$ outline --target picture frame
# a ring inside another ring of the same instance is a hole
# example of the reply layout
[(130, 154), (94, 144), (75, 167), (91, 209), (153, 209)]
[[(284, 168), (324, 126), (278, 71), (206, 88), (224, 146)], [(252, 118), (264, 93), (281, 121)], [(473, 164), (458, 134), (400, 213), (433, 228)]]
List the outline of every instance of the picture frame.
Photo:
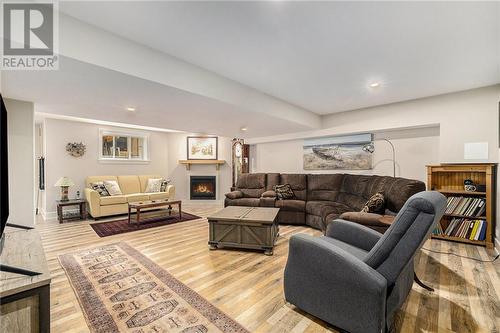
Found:
[(187, 160), (218, 160), (218, 137), (208, 136), (187, 136)]
[(367, 152), (364, 148), (364, 146), (373, 142), (373, 135), (370, 133), (363, 134), (315, 138), (304, 140), (303, 149), (303, 170), (368, 170), (373, 169), (373, 156), (371, 152)]

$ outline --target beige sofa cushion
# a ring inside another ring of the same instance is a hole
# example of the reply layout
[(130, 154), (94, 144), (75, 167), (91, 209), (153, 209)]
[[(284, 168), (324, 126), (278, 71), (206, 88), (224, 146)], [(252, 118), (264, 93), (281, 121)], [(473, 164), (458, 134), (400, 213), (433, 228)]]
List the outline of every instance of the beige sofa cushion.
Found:
[(133, 193), (135, 194), (130, 194), (126, 195), (127, 201), (127, 202), (131, 203), (129, 202), (147, 201), (151, 198), (150, 197), (148, 194), (138, 193)]
[(139, 175), (140, 187), (140, 191), (137, 192), (145, 193), (148, 182), (148, 179), (152, 178), (156, 179), (160, 178), (164, 178), (158, 175)]
[(139, 176), (133, 175), (129, 175), (125, 176), (118, 176), (118, 182), (120, 186), (120, 188), (123, 194), (130, 194), (141, 193), (141, 188), (139, 180)]
[(167, 192), (159, 192), (157, 193), (149, 193), (150, 200), (156, 200), (169, 199), (169, 193)]
[(114, 196), (108, 196), (100, 197), (100, 205), (103, 206), (110, 205), (127, 203), (127, 197), (124, 195), (116, 195)]

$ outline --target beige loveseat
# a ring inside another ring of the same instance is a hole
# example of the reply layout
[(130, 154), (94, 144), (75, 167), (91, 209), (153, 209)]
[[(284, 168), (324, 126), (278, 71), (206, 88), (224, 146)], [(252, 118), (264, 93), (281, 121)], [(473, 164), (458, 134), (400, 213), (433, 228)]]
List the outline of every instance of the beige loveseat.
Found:
[[(172, 200), (175, 196), (175, 188), (172, 184), (167, 186), (166, 192), (149, 193), (145, 193), (148, 179), (153, 178), (162, 178), (161, 176), (155, 175), (128, 175), (124, 176), (90, 176), (86, 178), (86, 187), (84, 191), (89, 207), (89, 212), (93, 218), (128, 213), (128, 203), (147, 200), (152, 200), (167, 199)], [(98, 192), (90, 188), (92, 183), (101, 182), (107, 180), (113, 180), (117, 181), (123, 194), (112, 196), (100, 196)]]

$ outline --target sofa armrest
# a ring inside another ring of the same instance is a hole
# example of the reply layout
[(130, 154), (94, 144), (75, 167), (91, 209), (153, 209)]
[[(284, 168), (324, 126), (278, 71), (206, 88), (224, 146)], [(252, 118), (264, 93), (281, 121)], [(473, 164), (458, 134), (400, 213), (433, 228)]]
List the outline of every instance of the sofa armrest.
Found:
[(339, 216), (340, 219), (358, 223), (362, 225), (378, 226), (385, 227), (389, 227), (391, 224), (395, 216), (376, 214), (377, 213), (355, 212), (345, 212)]
[(382, 236), (382, 234), (372, 229), (356, 223), (340, 219), (336, 219), (328, 225), (325, 234), (325, 236), (333, 238), (357, 247), (365, 250), (369, 252)]
[(286, 300), (301, 309), (351, 332), (367, 332), (380, 333), (385, 327), (385, 320), (387, 283), (385, 277), (356, 257), (332, 244), (320, 238), (304, 234), (299, 234), (291, 237), (289, 245), (289, 253), (284, 275), (284, 290)]
[(168, 194), (168, 196), (169, 200), (173, 200), (175, 197), (175, 186), (173, 185), (167, 185), (166, 189), (165, 188), (165, 192), (169, 193)]
[(265, 191), (261, 196), (261, 197), (266, 198), (276, 198), (276, 192), (273, 190), (267, 190), (269, 191)]
[(243, 197), (243, 193), (240, 191), (236, 190), (225, 194), (225, 196), (229, 199), (236, 199), (241, 198)]
[(84, 190), (84, 194), (88, 204), (89, 208), (89, 212), (91, 216), (95, 218), (101, 216), (100, 211), (100, 196), (98, 192), (94, 190), (89, 188), (85, 188)]

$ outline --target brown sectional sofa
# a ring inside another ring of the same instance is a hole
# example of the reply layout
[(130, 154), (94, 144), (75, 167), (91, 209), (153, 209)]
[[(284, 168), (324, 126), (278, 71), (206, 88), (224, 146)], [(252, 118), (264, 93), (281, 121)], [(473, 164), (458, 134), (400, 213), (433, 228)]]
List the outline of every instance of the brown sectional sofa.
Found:
[[(375, 176), (344, 174), (290, 174), (268, 173), (242, 174), (235, 187), (226, 195), (225, 206), (280, 207), (278, 222), (284, 224), (307, 225), (325, 231), (328, 223), (337, 218), (349, 220), (363, 224), (383, 233), (389, 226), (387, 216), (370, 213), (359, 213), (367, 201), (374, 193), (383, 192), (386, 200), (386, 215), (396, 215), (409, 197), (418, 192), (425, 191), (425, 184), (421, 181), (383, 176)], [(294, 192), (296, 198), (292, 200), (278, 200), (272, 188), (279, 184), (290, 184)]]

